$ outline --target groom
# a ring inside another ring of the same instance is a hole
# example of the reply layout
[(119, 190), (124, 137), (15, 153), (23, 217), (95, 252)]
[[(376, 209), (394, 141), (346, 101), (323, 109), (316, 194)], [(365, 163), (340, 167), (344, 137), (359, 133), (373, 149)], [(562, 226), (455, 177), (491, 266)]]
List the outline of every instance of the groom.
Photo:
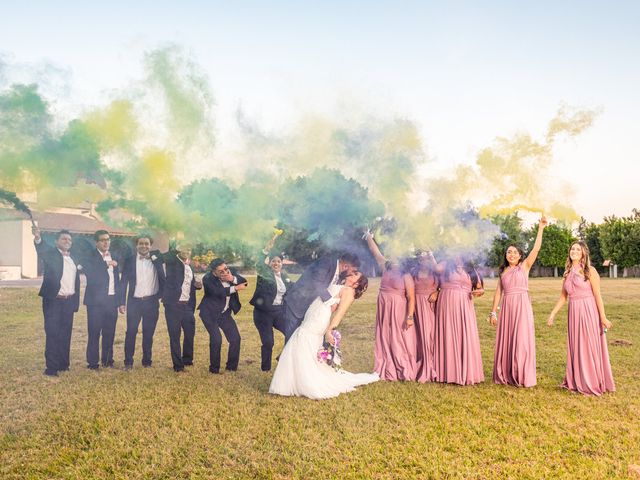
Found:
[(358, 257), (354, 254), (344, 253), (340, 257), (331, 255), (322, 257), (309, 266), (298, 280), (286, 293), (284, 297), (285, 313), (284, 326), (285, 344), (300, 325), (310, 304), (319, 296), (324, 303), (333, 297), (328, 290), (329, 286), (337, 284), (341, 273), (347, 275), (358, 271), (360, 264)]

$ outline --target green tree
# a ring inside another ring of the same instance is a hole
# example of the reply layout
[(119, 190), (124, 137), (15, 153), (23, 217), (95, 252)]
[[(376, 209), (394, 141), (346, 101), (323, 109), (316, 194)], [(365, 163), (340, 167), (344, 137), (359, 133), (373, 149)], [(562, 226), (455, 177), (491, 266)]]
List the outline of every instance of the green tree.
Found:
[(497, 215), (490, 218), (493, 224), (499, 227), (501, 233), (495, 237), (489, 250), (487, 260), (487, 264), (493, 267), (497, 267), (501, 264), (508, 246), (514, 244), (524, 250), (525, 243), (526, 239), (524, 231), (522, 229), (522, 220), (517, 213), (506, 215)]
[(603, 224), (600, 227), (600, 238), (603, 256), (611, 260), (616, 264), (624, 268), (640, 264), (640, 216), (638, 210), (634, 209), (632, 216), (619, 218), (615, 216), (606, 217)]
[[(575, 239), (572, 234), (571, 230), (566, 226), (562, 224), (553, 224), (547, 226), (544, 231), (542, 245), (537, 260), (542, 266), (549, 267), (554, 267), (554, 276), (558, 277), (558, 267), (564, 267), (566, 262), (568, 251), (571, 244)], [(529, 237), (534, 239), (539, 225), (535, 224), (529, 232)]]

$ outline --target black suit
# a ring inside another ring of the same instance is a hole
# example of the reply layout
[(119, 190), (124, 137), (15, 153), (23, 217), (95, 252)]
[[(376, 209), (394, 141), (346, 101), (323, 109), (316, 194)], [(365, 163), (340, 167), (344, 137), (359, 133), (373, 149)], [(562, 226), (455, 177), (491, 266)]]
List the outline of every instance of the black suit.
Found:
[(98, 250), (94, 248), (81, 262), (82, 268), (81, 273), (85, 274), (87, 282), (84, 299), (84, 303), (87, 307), (88, 332), (87, 361), (89, 368), (98, 368), (100, 336), (102, 336), (102, 352), (100, 356), (102, 366), (113, 367), (113, 347), (118, 313), (117, 308), (117, 294), (119, 290), (120, 270), (120, 259), (112, 255), (112, 259), (119, 264), (113, 268), (114, 293), (109, 295), (109, 268), (102, 255)]
[[(193, 365), (193, 350), (195, 331), (195, 319), (194, 315), (196, 299), (195, 275), (191, 266), (184, 264), (177, 256), (176, 252), (171, 252), (165, 255), (165, 265), (166, 271), (162, 299), (165, 309), (165, 315), (170, 341), (170, 347), (174, 371), (184, 371), (184, 365)], [(189, 298), (185, 301), (180, 301), (182, 287), (185, 277), (185, 267), (191, 271), (192, 277), (189, 288)], [(184, 330), (184, 337), (182, 350), (180, 346), (180, 337)]]
[[(210, 365), (209, 370), (213, 373), (218, 373), (220, 368), (220, 353), (222, 341), (220, 330), (222, 330), (229, 344), (228, 356), (226, 366), (227, 370), (234, 371), (238, 368), (241, 338), (236, 323), (231, 314), (237, 314), (241, 307), (238, 293), (231, 291), (232, 287), (246, 282), (245, 278), (234, 272), (235, 280), (229, 287), (225, 287), (221, 281), (209, 271), (203, 278), (204, 297), (198, 307), (201, 318), (210, 336)], [(228, 307), (225, 311), (227, 300), (228, 298)]]
[[(271, 368), (272, 354), (274, 342), (273, 328), (285, 333), (285, 313), (284, 304), (276, 305), (273, 304), (277, 294), (277, 284), (274, 271), (264, 261), (265, 257), (263, 256), (256, 265), (257, 275), (257, 279), (256, 288), (253, 296), (249, 303), (254, 306), (253, 317), (255, 325), (259, 333), (261, 340), (261, 369), (268, 372)], [(293, 283), (285, 272), (282, 270), (280, 276), (288, 292)]]
[(329, 300), (332, 296), (328, 289), (332, 282), (337, 271), (338, 259), (336, 256), (326, 256), (317, 260), (306, 269), (298, 280), (287, 293), (284, 298), (285, 308), (285, 341), (287, 341), (302, 321), (307, 310), (311, 303), (318, 297), (325, 301)]
[[(59, 371), (68, 370), (70, 365), (70, 345), (74, 313), (78, 311), (79, 305), (80, 280), (78, 271), (76, 271), (74, 287), (75, 287), (75, 294), (64, 298), (59, 295), (64, 266), (63, 256), (58, 249), (47, 244), (43, 240), (34, 245), (44, 268), (43, 281), (39, 293), (43, 300), (43, 306), (45, 337), (45, 351), (46, 373), (53, 376)], [(76, 258), (71, 257), (74, 261), (77, 267)]]
[(122, 307), (126, 303), (127, 307), (126, 311), (127, 327), (124, 346), (125, 366), (133, 366), (136, 339), (140, 323), (142, 320), (142, 366), (152, 366), (152, 355), (153, 337), (159, 315), (159, 302), (164, 284), (163, 258), (159, 250), (149, 251), (149, 261), (152, 262), (158, 288), (157, 294), (140, 298), (135, 296), (137, 281), (137, 268), (138, 254), (133, 255), (125, 261), (121, 278), (118, 304)]

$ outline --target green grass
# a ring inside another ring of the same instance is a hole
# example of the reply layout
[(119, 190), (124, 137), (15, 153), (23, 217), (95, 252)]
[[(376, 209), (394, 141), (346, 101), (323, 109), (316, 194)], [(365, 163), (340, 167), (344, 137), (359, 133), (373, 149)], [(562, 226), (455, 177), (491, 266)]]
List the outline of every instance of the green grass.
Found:
[[(73, 334), (71, 371), (54, 378), (42, 376), (44, 339), (40, 300), (34, 289), (0, 289), (0, 478), (155, 479), (224, 478), (626, 478), (629, 464), (640, 464), (640, 280), (603, 280), (603, 294), (609, 319), (615, 323), (607, 338), (618, 392), (594, 399), (559, 389), (565, 369), (566, 306), (551, 329), (544, 322), (560, 291), (559, 279), (531, 279), (531, 290), (536, 318), (538, 386), (529, 390), (494, 385), (489, 381), (477, 386), (380, 382), (325, 402), (272, 396), (267, 393), (271, 375), (260, 372), (259, 336), (253, 325), (247, 293), (243, 292), (243, 309), (237, 319), (242, 336), (240, 371), (216, 376), (208, 374), (208, 335), (197, 318), (195, 365), (184, 374), (175, 374), (171, 368), (166, 327), (162, 312), (155, 337), (153, 369), (142, 369), (139, 334), (134, 371), (122, 370), (125, 320), (119, 317), (115, 348), (118, 369), (90, 371), (85, 368), (86, 316), (84, 306), (76, 317)], [(378, 282), (372, 282), (369, 292), (353, 306), (342, 326), (345, 367), (353, 372), (372, 370), (375, 306)], [(487, 281), (489, 293), (477, 303), (485, 376), (490, 380), (495, 332), (485, 321), (495, 281)], [(614, 340), (630, 340), (631, 346), (610, 345)], [(275, 351), (279, 351), (283, 339), (279, 335)]]

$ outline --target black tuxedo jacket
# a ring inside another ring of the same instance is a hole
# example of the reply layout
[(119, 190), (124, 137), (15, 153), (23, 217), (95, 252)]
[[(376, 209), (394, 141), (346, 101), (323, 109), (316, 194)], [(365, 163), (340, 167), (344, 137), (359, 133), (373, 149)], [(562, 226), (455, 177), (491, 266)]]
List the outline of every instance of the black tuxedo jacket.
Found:
[[(257, 277), (256, 289), (249, 303), (259, 310), (271, 311), (278, 308), (273, 306), (273, 302), (277, 294), (277, 285), (274, 273), (270, 266), (264, 263), (266, 256), (262, 256), (256, 265)], [(281, 270), (281, 278), (284, 283), (288, 292), (294, 284), (285, 272)]]
[[(236, 315), (241, 307), (238, 292), (230, 293), (230, 287), (224, 287), (222, 283), (212, 272), (208, 272), (203, 278), (204, 296), (198, 308), (202, 313), (209, 314), (215, 317), (220, 315), (225, 306), (227, 296), (229, 296), (229, 309)], [(236, 282), (232, 284), (233, 286), (247, 282), (246, 279), (235, 272), (231, 272), (236, 278)]]
[[(43, 280), (39, 293), (41, 297), (49, 299), (55, 299), (59, 293), (61, 280), (63, 272), (63, 256), (57, 248), (47, 244), (41, 239), (40, 243), (35, 245), (38, 256), (42, 260), (44, 269)], [(77, 270), (75, 281), (75, 293), (72, 298), (74, 303), (74, 311), (77, 311), (79, 307), (80, 283), (79, 270)], [(78, 267), (78, 260), (72, 254), (71, 258)]]
[(190, 293), (188, 303), (192, 310), (195, 311), (196, 300), (195, 273), (190, 265), (186, 266), (177, 257), (177, 252), (168, 252), (164, 257), (165, 270), (164, 285), (162, 293), (162, 302), (166, 305), (173, 305), (178, 303), (180, 298), (184, 279), (185, 268), (191, 269), (193, 276), (190, 288)]
[[(136, 253), (124, 260), (124, 265), (121, 272), (120, 288), (118, 292), (118, 305), (125, 305), (125, 299), (130, 300), (134, 295), (137, 283), (137, 275), (136, 266), (138, 253)], [(159, 250), (151, 250), (149, 254), (157, 275), (159, 291), (156, 297), (161, 299), (165, 280), (165, 275), (163, 267), (163, 257)]]
[[(84, 304), (90, 306), (112, 306), (108, 294), (109, 282), (108, 267), (101, 254), (97, 249), (93, 249), (88, 255), (81, 260), (81, 266), (80, 273), (84, 274), (87, 282), (85, 291)], [(113, 268), (114, 284), (114, 290), (116, 297), (120, 288), (120, 273), (121, 259), (116, 257), (111, 253), (111, 258), (119, 264)]]
[(325, 256), (317, 260), (308, 267), (294, 285), (287, 292), (284, 298), (284, 302), (298, 318), (303, 318), (310, 304), (318, 297), (325, 301), (329, 300), (332, 296), (328, 289), (337, 270), (338, 256)]

